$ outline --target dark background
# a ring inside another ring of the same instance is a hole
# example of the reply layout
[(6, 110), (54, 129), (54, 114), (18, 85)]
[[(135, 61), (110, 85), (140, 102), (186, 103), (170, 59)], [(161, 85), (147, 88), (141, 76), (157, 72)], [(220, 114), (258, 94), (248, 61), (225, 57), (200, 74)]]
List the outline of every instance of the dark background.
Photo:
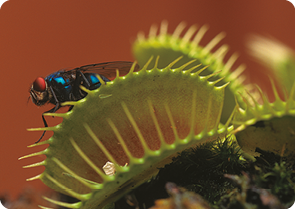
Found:
[[(257, 64), (246, 54), (245, 41), (248, 35), (252, 33), (258, 33), (264, 35), (271, 35), (295, 49), (295, 11), (292, 4), (284, 0), (250, 0), (246, 1), (228, 0), (189, 0), (185, 1), (167, 0), (153, 0), (145, 1), (131, 0), (127, 1), (69, 0), (11, 0), (3, 4), (0, 10), (0, 63), (1, 121), (0, 166), (0, 195), (6, 193), (15, 198), (25, 187), (32, 187), (41, 192), (46, 188), (40, 180), (26, 182), (25, 179), (32, 177), (41, 173), (45, 169), (42, 167), (25, 169), (21, 166), (41, 161), (45, 157), (36, 157), (18, 161), (19, 157), (44, 149), (46, 146), (31, 148), (25, 147), (34, 143), (40, 136), (42, 132), (27, 132), (27, 128), (44, 126), (40, 115), (52, 106), (45, 106), (38, 109), (28, 98), (31, 84), (37, 76), (45, 76), (60, 69), (107, 61), (126, 60), (133, 61), (131, 50), (131, 44), (139, 31), (144, 31), (147, 35), (151, 25), (155, 23), (159, 25), (162, 20), (166, 20), (170, 23), (168, 29), (171, 33), (181, 21), (185, 21), (188, 26), (195, 24), (199, 26), (209, 23), (210, 27), (200, 45), (207, 43), (222, 30), (228, 34), (222, 42), (230, 45), (229, 55), (237, 51), (241, 54), (236, 64), (247, 63), (247, 69), (245, 73), (250, 77), (250, 81), (258, 83), (267, 91), (269, 84), (266, 70)], [(49, 118), (48, 121), (51, 126), (58, 123), (62, 120)], [(47, 133), (45, 139), (49, 137), (53, 133)]]

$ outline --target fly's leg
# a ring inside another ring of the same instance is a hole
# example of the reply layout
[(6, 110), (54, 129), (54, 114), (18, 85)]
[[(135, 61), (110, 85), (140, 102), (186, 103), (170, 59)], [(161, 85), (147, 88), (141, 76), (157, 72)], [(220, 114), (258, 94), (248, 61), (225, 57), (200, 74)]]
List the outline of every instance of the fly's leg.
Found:
[[(44, 127), (48, 127), (48, 125), (45, 118), (43, 114), (46, 113), (53, 113), (59, 109), (60, 108), (60, 104), (58, 102), (55, 107), (50, 110), (45, 112), (42, 114), (42, 118), (44, 125)], [(35, 142), (35, 144), (39, 142), (43, 137), (44, 136), (46, 131), (44, 131), (41, 136), (38, 140), (38, 141)]]
[[(45, 113), (42, 114), (42, 118), (44, 125), (44, 127), (48, 127), (47, 123), (43, 115)], [(41, 139), (42, 139), (45, 134), (46, 130), (45, 132), (44, 130), (41, 136), (38, 140), (38, 141), (35, 142), (36, 145)]]
[[(53, 113), (57, 111), (61, 106), (60, 107), (60, 103), (57, 98), (51, 86), (50, 85), (50, 89), (53, 96), (55, 100), (56, 104), (54, 108), (50, 109), (50, 110), (45, 112), (42, 114), (42, 118), (44, 125), (44, 127), (48, 127), (48, 125), (45, 118), (43, 114), (46, 113)], [(38, 141), (35, 142), (35, 144), (39, 142), (43, 137), (44, 136), (46, 131), (44, 131), (41, 136), (38, 140)]]
[(88, 90), (90, 87), (90, 83), (89, 82), (85, 76), (81, 71), (77, 71), (77, 75), (79, 73), (81, 77), (81, 79), (84, 83), (85, 82), (86, 85), (85, 86)]
[(71, 111), (72, 110), (74, 106), (73, 105), (69, 107), (68, 111)]
[(90, 88), (90, 84), (89, 82), (83, 73), (79, 70), (76, 71), (76, 77), (75, 82), (72, 86), (73, 88), (73, 101), (75, 101), (79, 100), (83, 98), (88, 94), (80, 89), (80, 85), (82, 85), (82, 84), (88, 89)]

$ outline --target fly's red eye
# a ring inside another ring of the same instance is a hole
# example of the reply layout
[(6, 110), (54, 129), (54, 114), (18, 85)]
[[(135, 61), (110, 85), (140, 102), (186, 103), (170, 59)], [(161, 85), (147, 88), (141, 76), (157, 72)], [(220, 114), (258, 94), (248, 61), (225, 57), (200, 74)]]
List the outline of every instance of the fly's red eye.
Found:
[(46, 89), (46, 82), (44, 78), (40, 77), (38, 77), (33, 83), (33, 89), (37, 91), (45, 91)]

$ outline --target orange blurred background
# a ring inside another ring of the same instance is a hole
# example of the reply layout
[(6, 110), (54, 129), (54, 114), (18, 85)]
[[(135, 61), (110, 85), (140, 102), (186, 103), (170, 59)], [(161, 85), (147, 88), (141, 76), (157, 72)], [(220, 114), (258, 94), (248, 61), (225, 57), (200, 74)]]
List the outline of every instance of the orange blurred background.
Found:
[[(39, 180), (28, 182), (24, 179), (32, 177), (41, 173), (44, 169), (43, 167), (22, 169), (22, 166), (41, 161), (45, 157), (36, 157), (28, 159), (18, 160), (19, 157), (44, 149), (44, 147), (27, 148), (26, 146), (34, 143), (40, 136), (42, 132), (27, 132), (27, 128), (44, 126), (40, 114), (53, 107), (48, 105), (39, 108), (28, 100), (30, 87), (36, 76), (45, 76), (60, 69), (76, 67), (83, 65), (109, 61), (124, 60), (133, 61), (131, 50), (131, 44), (139, 31), (143, 31), (147, 34), (151, 25), (155, 23), (159, 25), (162, 20), (166, 20), (170, 23), (168, 29), (171, 33), (182, 20), (189, 26), (193, 24), (202, 25), (207, 23), (210, 27), (200, 45), (207, 43), (221, 31), (225, 31), (227, 35), (222, 42), (230, 45), (229, 55), (237, 51), (241, 55), (236, 64), (247, 63), (247, 69), (245, 73), (249, 76), (251, 81), (263, 85), (264, 91), (270, 87), (266, 70), (254, 62), (246, 52), (245, 42), (248, 35), (252, 33), (258, 33), (264, 35), (271, 35), (295, 49), (295, 11), (292, 4), (284, 0), (250, 0), (246, 1), (228, 0), (219, 1), (215, 0), (189, 0), (185, 1), (157, 0), (142, 1), (134, 0), (125, 1), (71, 0), (8, 0), (0, 9), (0, 61), (1, 109), (0, 178), (0, 195), (5, 193), (14, 199), (25, 187), (32, 187), (39, 191), (43, 191), (47, 187)], [(49, 125), (54, 125), (62, 121), (57, 118), (48, 118)], [(53, 133), (47, 133), (43, 139), (50, 137)]]

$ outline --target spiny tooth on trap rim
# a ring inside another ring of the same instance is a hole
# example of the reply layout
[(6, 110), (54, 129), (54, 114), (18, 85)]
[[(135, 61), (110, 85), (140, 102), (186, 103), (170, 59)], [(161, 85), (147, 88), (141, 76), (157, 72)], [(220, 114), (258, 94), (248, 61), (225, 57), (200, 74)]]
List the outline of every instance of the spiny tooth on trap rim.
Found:
[[(173, 63), (163, 69), (158, 69), (156, 65), (153, 70), (146, 70), (148, 63), (138, 72), (130, 73), (123, 77), (119, 77), (95, 90), (89, 91), (87, 97), (79, 101), (68, 103), (74, 106), (73, 110), (65, 114), (63, 122), (54, 128), (54, 135), (46, 142), (50, 145), (46, 150), (45, 171), (40, 175), (40, 179), (48, 186), (58, 191), (75, 197), (81, 201), (81, 208), (100, 208), (109, 203), (116, 200), (129, 191), (154, 175), (159, 167), (170, 161), (172, 156), (185, 149), (208, 140), (213, 140), (226, 132), (226, 128), (218, 129), (222, 106), (225, 85), (221, 86), (215, 86), (216, 82), (211, 82), (207, 80), (210, 76), (202, 77), (195, 73), (191, 73), (191, 70), (183, 71), (184, 66), (176, 69), (171, 69)], [(115, 164), (116, 175), (111, 176), (104, 174), (102, 167), (109, 161)], [(105, 97), (99, 95), (110, 95)], [(127, 162), (128, 166), (124, 166)]]
[[(161, 32), (157, 36), (157, 28), (154, 26), (151, 27), (150, 34), (146, 39), (141, 32), (133, 46), (133, 53), (140, 66), (142, 66), (146, 63), (150, 56), (160, 56), (161, 58), (158, 64), (160, 68), (167, 66), (172, 61), (178, 57), (183, 55), (183, 59), (176, 63), (175, 67), (178, 67), (190, 61), (195, 59), (197, 63), (192, 63), (183, 70), (190, 68), (196, 64), (201, 64), (194, 72), (208, 65), (208, 68), (199, 75), (205, 76), (218, 71), (222, 71), (216, 76), (224, 78), (219, 84), (221, 85), (230, 82), (227, 88), (225, 88), (225, 103), (222, 111), (221, 122), (225, 124), (235, 107), (235, 94), (247, 87), (243, 85), (245, 78), (242, 74), (245, 66), (241, 66), (236, 69), (230, 69), (233, 65), (237, 58), (237, 54), (233, 54), (226, 62), (223, 60), (228, 50), (228, 46), (224, 44), (219, 47), (214, 51), (214, 49), (225, 36), (225, 33), (222, 32), (210, 41), (207, 45), (203, 47), (199, 45), (201, 40), (208, 29), (208, 26), (204, 25), (194, 34), (196, 30), (196, 25), (191, 26), (181, 37), (185, 27), (183, 22), (178, 25), (172, 34), (167, 34), (167, 22), (163, 21), (159, 30)], [(154, 67), (154, 62), (151, 62), (147, 69)]]

